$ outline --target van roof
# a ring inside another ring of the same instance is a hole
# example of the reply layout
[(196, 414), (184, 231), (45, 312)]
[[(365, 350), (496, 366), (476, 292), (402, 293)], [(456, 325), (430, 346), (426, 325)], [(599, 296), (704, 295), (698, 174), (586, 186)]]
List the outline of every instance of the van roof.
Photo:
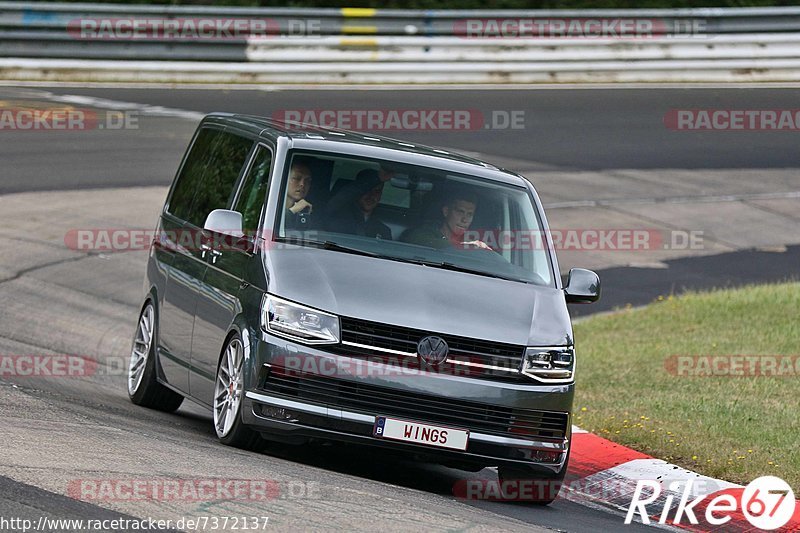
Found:
[(485, 161), (458, 153), (374, 134), (334, 128), (322, 127), (318, 125), (298, 122), (286, 122), (253, 115), (225, 113), (211, 113), (205, 117), (204, 121), (219, 121), (229, 124), (236, 125), (259, 135), (268, 135), (286, 137), (295, 140), (306, 140), (331, 141), (368, 146), (383, 149), (390, 149), (428, 156), (477, 167), (483, 170), (498, 172), (506, 175), (506, 179), (510, 177), (526, 179), (518, 174), (498, 167)]

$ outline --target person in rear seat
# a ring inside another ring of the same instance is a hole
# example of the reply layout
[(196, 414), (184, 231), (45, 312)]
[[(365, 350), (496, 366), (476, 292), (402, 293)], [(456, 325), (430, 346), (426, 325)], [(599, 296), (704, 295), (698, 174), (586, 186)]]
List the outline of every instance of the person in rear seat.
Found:
[(286, 210), (285, 226), (287, 230), (302, 231), (310, 229), (313, 206), (306, 198), (311, 187), (313, 177), (311, 167), (308, 161), (304, 159), (298, 158), (292, 162), (287, 185), (285, 206)]
[(327, 229), (331, 231), (387, 240), (392, 240), (392, 234), (390, 228), (373, 213), (380, 202), (384, 185), (395, 173), (383, 168), (379, 171), (371, 169), (361, 170), (353, 181), (345, 186), (330, 199), (326, 208)]

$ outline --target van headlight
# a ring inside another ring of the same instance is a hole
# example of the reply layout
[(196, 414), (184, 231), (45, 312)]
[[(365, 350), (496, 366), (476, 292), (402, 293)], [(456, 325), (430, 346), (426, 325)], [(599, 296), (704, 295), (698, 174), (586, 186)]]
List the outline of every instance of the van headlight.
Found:
[(270, 333), (308, 344), (337, 344), (340, 340), (340, 325), (338, 316), (327, 313), (268, 294), (263, 298), (261, 323), (263, 329)]
[(573, 381), (575, 366), (575, 352), (573, 347), (527, 347), (525, 354), (522, 372), (532, 378), (543, 382), (560, 383)]

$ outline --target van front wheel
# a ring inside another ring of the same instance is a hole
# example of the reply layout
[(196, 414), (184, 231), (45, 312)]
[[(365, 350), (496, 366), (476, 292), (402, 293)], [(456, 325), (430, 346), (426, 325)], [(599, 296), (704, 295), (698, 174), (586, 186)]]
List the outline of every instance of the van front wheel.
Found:
[(256, 449), (261, 442), (260, 435), (242, 423), (241, 414), (244, 392), (244, 379), (243, 375), (244, 359), (244, 348), (240, 336), (236, 334), (230, 338), (222, 352), (218, 368), (215, 382), (213, 406), (213, 417), (215, 430), (220, 442), (227, 445), (245, 449)]

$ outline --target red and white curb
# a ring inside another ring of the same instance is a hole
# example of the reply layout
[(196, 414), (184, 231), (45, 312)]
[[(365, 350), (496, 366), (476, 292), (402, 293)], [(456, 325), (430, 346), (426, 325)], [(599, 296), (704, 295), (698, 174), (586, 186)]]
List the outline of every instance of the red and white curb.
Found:
[[(583, 503), (594, 503), (613, 508), (627, 513), (633, 499), (639, 481), (659, 482), (662, 492), (653, 503), (647, 505), (647, 510), (658, 510), (650, 516), (650, 523), (657, 526), (663, 512), (665, 525), (700, 532), (748, 532), (765, 531), (757, 528), (748, 521), (742, 511), (742, 494), (745, 487), (736, 484), (702, 475), (626, 447), (580, 429), (573, 426), (572, 448), (568, 472), (560, 494), (561, 498)], [(721, 525), (712, 525), (705, 521), (708, 504), (716, 498), (724, 494), (731, 495), (736, 501), (735, 511), (715, 512), (714, 516), (729, 516), (730, 520)], [(702, 497), (701, 501), (691, 509), (698, 520), (698, 524), (692, 525), (685, 513), (676, 525), (674, 520), (686, 486), (691, 480), (689, 502)], [(774, 531), (787, 532), (800, 531), (800, 502), (796, 504), (793, 516), (786, 525)], [(624, 528), (622, 517), (619, 525)]]

